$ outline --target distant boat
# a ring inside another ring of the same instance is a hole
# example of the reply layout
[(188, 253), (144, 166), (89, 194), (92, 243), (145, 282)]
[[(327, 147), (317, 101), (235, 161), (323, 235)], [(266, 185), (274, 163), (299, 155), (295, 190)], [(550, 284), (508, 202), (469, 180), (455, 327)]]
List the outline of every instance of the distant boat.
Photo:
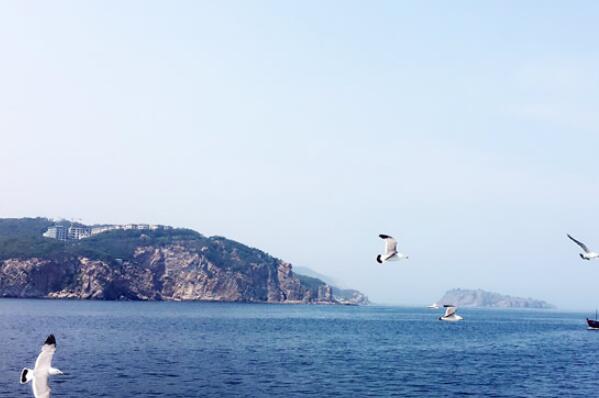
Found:
[(440, 305), (436, 303), (434, 303), (428, 306), (427, 307), (427, 308), (432, 309), (439, 309), (440, 307)]
[(599, 330), (599, 320), (597, 316), (597, 309), (596, 312), (595, 320), (594, 320), (587, 318), (586, 319), (588, 325), (588, 329), (591, 330)]

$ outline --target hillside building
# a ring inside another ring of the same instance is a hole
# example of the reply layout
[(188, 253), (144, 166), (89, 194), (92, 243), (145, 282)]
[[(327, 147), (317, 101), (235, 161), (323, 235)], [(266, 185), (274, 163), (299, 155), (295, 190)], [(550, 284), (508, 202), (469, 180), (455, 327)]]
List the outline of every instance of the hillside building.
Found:
[(56, 225), (49, 228), (48, 229), (43, 235), (45, 237), (53, 239), (62, 240), (64, 240), (63, 241), (68, 239), (68, 231), (67, 227), (60, 225)]
[(79, 224), (79, 226), (75, 226), (67, 227), (63, 225), (55, 225), (49, 228), (43, 235), (44, 237), (61, 240), (78, 240), (87, 238), (102, 233), (115, 230), (149, 230), (153, 231), (163, 229), (168, 230), (173, 229), (172, 227), (168, 226), (149, 224), (136, 224), (114, 225), (100, 225), (91, 227), (83, 226)]
[(79, 227), (75, 227), (71, 226), (68, 230), (68, 239), (71, 240), (78, 240), (87, 238), (91, 236), (91, 227), (85, 227), (87, 226)]

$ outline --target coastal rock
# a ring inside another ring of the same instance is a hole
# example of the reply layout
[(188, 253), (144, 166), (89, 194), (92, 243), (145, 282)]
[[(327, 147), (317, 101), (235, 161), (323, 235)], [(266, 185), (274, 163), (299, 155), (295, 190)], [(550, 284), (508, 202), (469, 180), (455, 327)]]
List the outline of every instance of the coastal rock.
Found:
[(342, 304), (361, 305), (367, 305), (371, 304), (368, 297), (359, 291), (354, 289), (341, 289), (333, 288), (333, 293), (335, 300)]
[[(259, 250), (219, 236), (207, 237), (193, 230), (168, 227), (151, 228), (146, 224), (109, 229), (98, 227), (100, 232), (62, 241), (46, 232), (57, 225), (54, 221), (42, 218), (27, 219), (0, 219), (0, 297), (40, 297), (109, 300), (190, 300), (277, 303), (301, 303), (346, 304), (348, 298), (337, 299), (336, 289), (319, 279), (297, 274), (292, 265)], [(95, 229), (93, 227), (61, 221), (61, 228)], [(357, 304), (364, 296), (356, 295), (355, 300), (349, 296), (350, 303)]]
[(358, 290), (352, 289), (345, 289), (337, 287), (339, 283), (333, 278), (315, 271), (307, 267), (297, 266), (294, 269), (296, 273), (301, 274), (302, 278), (307, 279), (311, 278), (317, 281), (322, 281), (332, 289), (333, 300), (339, 304), (352, 305), (367, 305), (371, 304), (367, 296)]
[(231, 267), (230, 264), (241, 260), (234, 250), (226, 255), (229, 264), (217, 261), (208, 254), (211, 250), (180, 242), (160, 247), (142, 246), (136, 248), (132, 259), (125, 261), (111, 261), (95, 260), (85, 257), (74, 257), (58, 261), (37, 258), (23, 259), (8, 259), (0, 262), (0, 297), (43, 297), (111, 300), (189, 300), (280, 303), (335, 303), (331, 288), (323, 283), (315, 289), (304, 285), (294, 273), (291, 264), (265, 256), (259, 256), (243, 266)]

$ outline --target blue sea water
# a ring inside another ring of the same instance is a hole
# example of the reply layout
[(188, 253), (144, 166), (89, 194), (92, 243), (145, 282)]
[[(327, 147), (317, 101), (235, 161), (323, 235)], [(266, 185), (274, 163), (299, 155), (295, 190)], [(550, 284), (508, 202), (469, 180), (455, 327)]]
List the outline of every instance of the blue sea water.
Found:
[(52, 378), (53, 397), (314, 397), (452, 397), (463, 396), (496, 397), (586, 397), (599, 395), (599, 333), (586, 330), (583, 314), (548, 311), (459, 309), (464, 322), (450, 323), (438, 321), (439, 311), (418, 308), (232, 304), (171, 302), (117, 302), (1, 299), (0, 307), (0, 397), (32, 397), (31, 386), (17, 383), (21, 367), (32, 367), (45, 336), (55, 333), (58, 344), (53, 364), (67, 374)]

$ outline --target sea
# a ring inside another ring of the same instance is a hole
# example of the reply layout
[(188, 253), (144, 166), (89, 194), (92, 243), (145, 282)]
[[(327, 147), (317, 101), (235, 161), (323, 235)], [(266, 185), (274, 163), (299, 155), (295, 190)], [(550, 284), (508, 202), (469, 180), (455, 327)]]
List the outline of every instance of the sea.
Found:
[(18, 384), (22, 367), (32, 367), (45, 337), (53, 332), (58, 342), (53, 364), (66, 375), (51, 377), (52, 397), (79, 398), (102, 397), (530, 397), (599, 397), (599, 331), (587, 331), (584, 314), (549, 310), (501, 310), (460, 308), (458, 312), (465, 318), (462, 322), (453, 323), (438, 321), (442, 310), (383, 306), (279, 305), (184, 302), (126, 302), (0, 299), (0, 398), (32, 397), (31, 386)]

